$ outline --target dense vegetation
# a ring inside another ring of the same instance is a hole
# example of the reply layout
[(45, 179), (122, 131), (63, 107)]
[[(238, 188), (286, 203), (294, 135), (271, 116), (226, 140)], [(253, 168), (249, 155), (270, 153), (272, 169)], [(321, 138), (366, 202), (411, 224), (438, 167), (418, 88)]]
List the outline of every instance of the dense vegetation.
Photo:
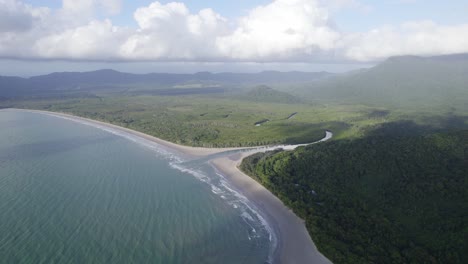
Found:
[(383, 127), (368, 137), (354, 140), (342, 140), (310, 146), (293, 152), (273, 152), (251, 156), (243, 161), (241, 168), (269, 189), (306, 221), (307, 228), (322, 253), (336, 263), (468, 263), (468, 130), (453, 132), (409, 135), (413, 133), (426, 129), (407, 123)]
[[(323, 137), (324, 130), (331, 129), (335, 132), (335, 137), (358, 137), (373, 125), (399, 119), (402, 114), (397, 112), (393, 112), (384, 116), (377, 116), (373, 114), (378, 108), (370, 108), (363, 105), (341, 105), (327, 106), (321, 105), (260, 102), (253, 102), (249, 100), (243, 100), (229, 94), (216, 96), (211, 95), (169, 96), (153, 96), (148, 95), (134, 96), (99, 94), (94, 97), (83, 97), (10, 100), (0, 100), (0, 107), (11, 107), (37, 109), (69, 113), (111, 123), (130, 128), (177, 143), (185, 145), (211, 147), (248, 146), (285, 143), (289, 144), (313, 142)], [(263, 120), (270, 120), (260, 126), (254, 125)], [(293, 113), (297, 113), (293, 118), (289, 118)]]

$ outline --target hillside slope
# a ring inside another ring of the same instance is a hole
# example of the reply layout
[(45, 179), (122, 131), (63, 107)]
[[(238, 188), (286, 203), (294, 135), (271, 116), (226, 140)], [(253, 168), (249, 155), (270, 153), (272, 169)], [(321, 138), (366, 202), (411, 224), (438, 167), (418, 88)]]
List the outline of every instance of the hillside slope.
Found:
[(468, 56), (458, 55), (425, 58), (413, 56), (393, 57), (372, 68), (351, 73), (328, 79), (324, 81), (299, 88), (296, 92), (313, 100), (352, 103), (363, 103), (369, 105), (377, 105), (398, 108), (418, 108), (422, 106), (443, 107), (450, 106), (467, 110), (466, 98), (468, 98)]
[(336, 263), (466, 263), (468, 248), (468, 158), (468, 130), (455, 132), (450, 132), (416, 136), (393, 136), (380, 131), (374, 136), (352, 141), (339, 141), (315, 145), (292, 152), (259, 154), (246, 158), (240, 167), (269, 189), (306, 221), (308, 230), (322, 253)]

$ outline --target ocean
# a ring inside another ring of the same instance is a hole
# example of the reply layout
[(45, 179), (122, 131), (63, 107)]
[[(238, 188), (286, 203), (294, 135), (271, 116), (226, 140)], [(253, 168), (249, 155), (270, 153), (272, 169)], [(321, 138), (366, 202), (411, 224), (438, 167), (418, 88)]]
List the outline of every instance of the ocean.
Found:
[(270, 263), (276, 244), (275, 235), (253, 204), (238, 192), (203, 159), (198, 161), (190, 160), (152, 142), (121, 131), (85, 122), (76, 122), (66, 118), (17, 110), (1, 110), (0, 115), (0, 263), (237, 263)]

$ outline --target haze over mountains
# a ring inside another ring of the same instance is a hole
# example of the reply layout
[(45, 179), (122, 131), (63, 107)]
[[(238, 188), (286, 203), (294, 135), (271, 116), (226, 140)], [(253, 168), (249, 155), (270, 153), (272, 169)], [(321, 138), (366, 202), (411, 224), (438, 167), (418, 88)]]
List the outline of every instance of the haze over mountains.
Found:
[(331, 76), (331, 73), (323, 72), (312, 73), (302, 72), (280, 72), (268, 71), (257, 73), (216, 73), (202, 72), (191, 74), (154, 73), (146, 74), (134, 74), (118, 72), (118, 71), (105, 69), (91, 72), (70, 72), (54, 73), (29, 78), (11, 77), (0, 77), (0, 95), (5, 96), (14, 96), (31, 95), (43, 93), (54, 93), (60, 90), (64, 92), (72, 90), (97, 90), (108, 89), (112, 87), (120, 87), (123, 85), (145, 87), (145, 89), (170, 88), (205, 88), (210, 87), (264, 84), (291, 83), (305, 83), (312, 82), (318, 79)]
[(308, 97), (312, 100), (363, 103), (396, 107), (411, 105), (456, 105), (460, 107), (467, 107), (463, 99), (468, 97), (468, 54), (453, 55), (432, 57), (427, 58), (414, 56), (393, 57), (372, 68), (350, 73), (327, 79), (326, 81), (298, 88), (297, 93)]
[[(277, 90), (285, 91), (313, 102), (333, 102), (360, 103), (393, 107), (431, 105), (449, 105), (455, 108), (467, 108), (464, 100), (468, 95), (468, 53), (431, 57), (403, 56), (390, 58), (375, 67), (338, 75), (325, 72), (280, 72), (240, 73), (215, 73), (203, 72), (192, 74), (170, 74), (162, 73), (136, 74), (124, 73), (112, 70), (103, 70), (88, 72), (70, 72), (56, 73), (28, 78), (10, 77), (0, 77), (0, 96), (4, 98), (37, 96), (92, 95), (97, 92), (123, 92), (135, 95), (142, 94), (167, 95), (224, 93), (228, 91), (237, 91), (237, 88), (254, 87), (258, 85), (268, 85)], [(268, 94), (273, 95), (265, 100), (279, 102), (298, 102), (289, 94), (263, 89), (257, 89), (243, 95), (248, 97), (251, 92), (256, 97), (264, 98)]]

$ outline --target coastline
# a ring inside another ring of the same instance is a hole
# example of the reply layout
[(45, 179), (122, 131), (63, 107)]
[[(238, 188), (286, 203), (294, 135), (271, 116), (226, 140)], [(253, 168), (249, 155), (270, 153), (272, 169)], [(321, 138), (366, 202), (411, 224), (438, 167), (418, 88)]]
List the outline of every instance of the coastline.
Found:
[(11, 110), (20, 111), (24, 111), (28, 112), (37, 113), (70, 119), (74, 121), (79, 121), (86, 122), (97, 125), (125, 132), (135, 136), (140, 137), (175, 151), (181, 154), (195, 158), (203, 157), (228, 151), (239, 150), (244, 149), (248, 149), (248, 147), (244, 148), (214, 148), (192, 147), (181, 145), (164, 140), (141, 132), (127, 128), (112, 124), (87, 118), (77, 116), (65, 113), (39, 110), (10, 108)]
[[(171, 150), (192, 158), (201, 158), (228, 151), (239, 150), (248, 150), (244, 152), (240, 152), (212, 159), (208, 162), (220, 173), (238, 190), (259, 209), (278, 236), (278, 243), (275, 250), (274, 263), (296, 264), (315, 263), (332, 263), (318, 251), (307, 230), (304, 221), (297, 216), (275, 196), (259, 183), (239, 170), (238, 166), (245, 157), (259, 152), (263, 152), (280, 148), (287, 150), (292, 150), (300, 146), (310, 145), (309, 144), (291, 145), (285, 145), (269, 147), (219, 148), (208, 148), (183, 146), (164, 140), (130, 129), (107, 123), (63, 113), (37, 110), (21, 109), (11, 109), (17, 111), (23, 111), (44, 114), (72, 120), (76, 122), (85, 122), (111, 129), (118, 131), (122, 131), (158, 144)], [(326, 141), (332, 138), (332, 133), (327, 130), (325, 138), (310, 144)]]
[(244, 158), (256, 152), (247, 152), (243, 153), (238, 153), (228, 156), (215, 159), (210, 162), (234, 187), (242, 192), (249, 200), (255, 204), (260, 211), (264, 214), (268, 222), (275, 231), (279, 237), (275, 255), (274, 263), (289, 264), (300, 264), (311, 263), (315, 264), (328, 263), (332, 263), (328, 259), (319, 252), (307, 230), (304, 221), (300, 218), (279, 199), (263, 186), (252, 178), (241, 171), (238, 167)]

